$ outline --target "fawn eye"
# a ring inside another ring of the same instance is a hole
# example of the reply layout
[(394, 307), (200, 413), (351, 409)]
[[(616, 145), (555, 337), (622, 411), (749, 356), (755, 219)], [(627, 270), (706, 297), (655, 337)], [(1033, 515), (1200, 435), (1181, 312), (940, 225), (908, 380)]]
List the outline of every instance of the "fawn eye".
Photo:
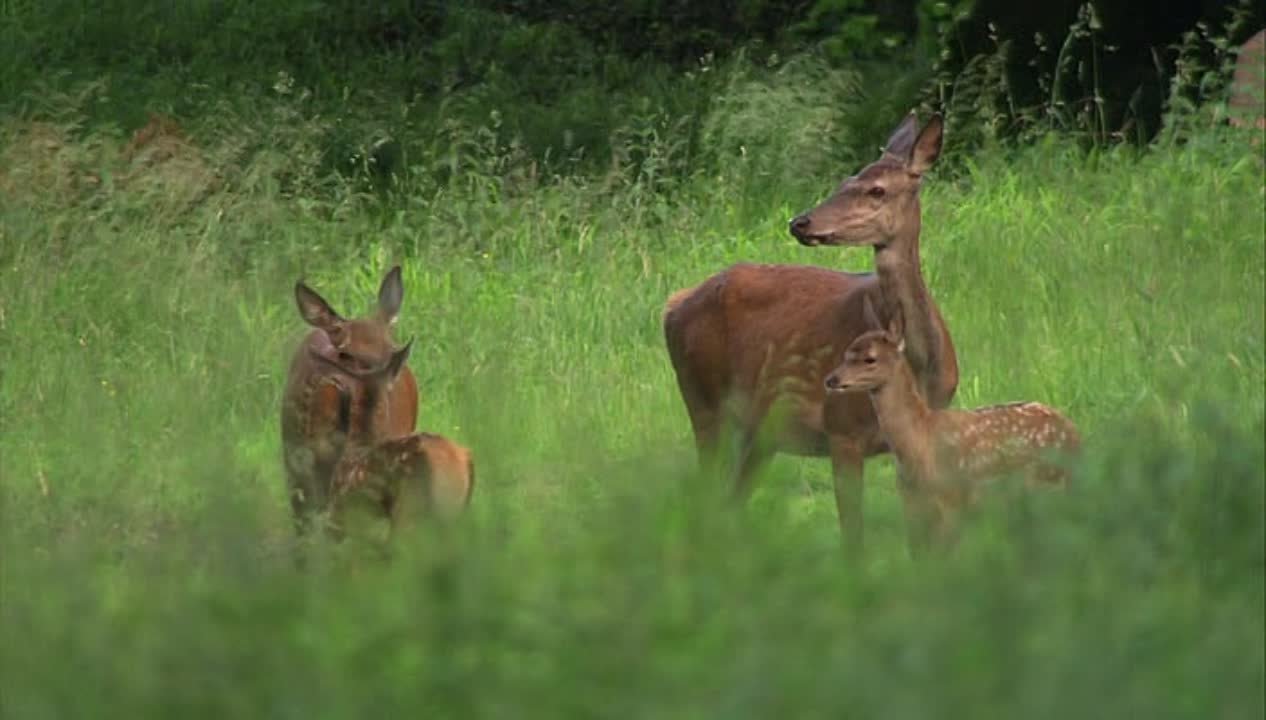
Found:
[(867, 190), (867, 194), (871, 197), (876, 199), (881, 198), (885, 195), (885, 188), (878, 185), (876, 185), (871, 187)]

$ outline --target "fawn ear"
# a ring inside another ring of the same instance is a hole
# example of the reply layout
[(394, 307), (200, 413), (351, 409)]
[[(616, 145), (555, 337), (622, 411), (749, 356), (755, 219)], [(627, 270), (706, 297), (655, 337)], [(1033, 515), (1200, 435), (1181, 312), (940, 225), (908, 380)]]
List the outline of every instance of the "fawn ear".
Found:
[(320, 295), (300, 281), (295, 284), (295, 296), (300, 314), (308, 324), (328, 331), (343, 321), (343, 320)]
[(906, 163), (911, 148), (918, 132), (918, 119), (913, 109), (892, 132), (885, 145), (883, 153)]
[(893, 309), (886, 331), (889, 338), (896, 346), (898, 352), (904, 352), (905, 345), (904, 334), (904, 321), (902, 313), (899, 307)]
[(400, 265), (395, 265), (388, 271), (381, 284), (378, 297), (378, 307), (377, 314), (380, 321), (388, 325), (393, 324), (396, 320), (403, 301), (403, 288)]
[(943, 120), (939, 113), (933, 115), (919, 133), (917, 138), (912, 144), (906, 164), (908, 170), (917, 175), (922, 175), (931, 168), (938, 158), (942, 149), (943, 129)]
[(412, 337), (401, 349), (393, 353), (385, 369), (388, 381), (394, 381), (400, 372), (404, 367), (410, 354), (414, 339)]
[(879, 319), (869, 295), (864, 295), (862, 311), (863, 320), (868, 329), (876, 330), (884, 327)]

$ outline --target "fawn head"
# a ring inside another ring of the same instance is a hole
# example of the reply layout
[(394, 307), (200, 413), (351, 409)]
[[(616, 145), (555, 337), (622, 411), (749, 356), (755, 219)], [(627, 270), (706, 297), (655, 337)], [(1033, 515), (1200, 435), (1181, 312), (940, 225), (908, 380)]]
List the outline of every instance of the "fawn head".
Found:
[(864, 301), (863, 314), (872, 329), (858, 336), (845, 351), (842, 363), (828, 375), (824, 382), (829, 393), (867, 391), (877, 389), (886, 383), (899, 363), (904, 361), (904, 350), (903, 323), (899, 312), (895, 312), (887, 328), (882, 328), (867, 297)]
[(307, 323), (323, 331), (336, 351), (338, 362), (336, 366), (352, 373), (365, 372), (386, 367), (397, 350), (390, 337), (390, 329), (397, 317), (403, 298), (403, 289), (400, 266), (394, 266), (384, 278), (379, 289), (377, 307), (374, 313), (364, 318), (347, 319), (342, 317), (317, 293), (302, 282), (295, 283), (295, 295), (300, 314)]
[(344, 374), (358, 381), (356, 395), (362, 411), (357, 415), (366, 419), (357, 422), (348, 430), (355, 442), (368, 443), (385, 436), (391, 421), (391, 408), (386, 399), (401, 371), (405, 367), (413, 342), (411, 338), (401, 349), (392, 351), (386, 361), (376, 367), (369, 368), (351, 367), (344, 361), (341, 354), (338, 361), (329, 358), (317, 348), (309, 348), (310, 357), (319, 364), (327, 365), (333, 372)]
[(879, 159), (845, 180), (831, 196), (816, 207), (790, 220), (790, 233), (803, 245), (885, 246), (911, 224), (919, 222), (918, 192), (923, 174), (932, 167), (941, 152), (943, 124), (940, 114), (935, 114), (920, 131), (915, 113), (911, 112), (892, 133)]

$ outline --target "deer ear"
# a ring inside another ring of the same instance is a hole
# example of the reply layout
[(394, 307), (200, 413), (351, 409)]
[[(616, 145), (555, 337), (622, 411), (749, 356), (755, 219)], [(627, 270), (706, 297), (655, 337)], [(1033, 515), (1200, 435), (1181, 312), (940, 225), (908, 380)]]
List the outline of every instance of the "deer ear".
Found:
[(909, 171), (918, 175), (922, 175), (932, 167), (941, 153), (943, 134), (943, 120), (939, 113), (933, 115), (919, 133), (909, 152), (909, 157), (906, 164)]
[(862, 311), (863, 319), (866, 325), (870, 329), (882, 329), (883, 326), (879, 319), (869, 295), (864, 295)]
[(913, 109), (893, 131), (885, 145), (883, 153), (905, 162), (918, 132), (918, 119)]
[(901, 309), (898, 307), (893, 309), (886, 331), (889, 337), (897, 346), (899, 351), (904, 351), (904, 321)]
[(300, 281), (295, 284), (295, 297), (300, 314), (307, 323), (318, 328), (329, 330), (342, 322), (341, 318), (320, 295)]
[(396, 321), (403, 299), (403, 286), (401, 276), (401, 269), (399, 265), (391, 268), (384, 278), (380, 287), (378, 298), (378, 317), (385, 324), (391, 325)]
[(386, 370), (388, 379), (394, 381), (400, 372), (404, 367), (410, 354), (414, 339), (412, 337), (401, 349), (393, 353), (388, 363)]

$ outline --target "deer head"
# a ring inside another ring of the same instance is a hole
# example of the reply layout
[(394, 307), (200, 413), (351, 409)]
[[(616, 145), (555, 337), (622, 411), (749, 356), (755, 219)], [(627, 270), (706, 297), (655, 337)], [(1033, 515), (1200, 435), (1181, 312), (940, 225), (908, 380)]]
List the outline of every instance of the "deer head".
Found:
[(397, 350), (390, 337), (390, 329), (398, 315), (403, 297), (403, 289), (400, 266), (395, 266), (385, 276), (379, 289), (377, 308), (373, 314), (364, 318), (344, 319), (316, 292), (302, 282), (295, 283), (295, 295), (300, 314), (307, 323), (323, 331), (333, 349), (337, 367), (353, 372), (364, 372), (385, 366)]
[(875, 390), (882, 386), (890, 379), (898, 364), (905, 361), (904, 352), (903, 322), (899, 311), (895, 312), (887, 328), (882, 329), (868, 297), (864, 300), (863, 315), (872, 329), (858, 336), (846, 349), (841, 365), (829, 374), (824, 382), (828, 392), (857, 392)]
[(369, 368), (350, 367), (341, 356), (337, 361), (329, 358), (318, 348), (309, 347), (309, 354), (319, 364), (323, 364), (336, 374), (343, 374), (356, 380), (354, 401), (357, 405), (352, 423), (348, 430), (348, 438), (358, 445), (369, 445), (387, 436), (391, 421), (391, 405), (386, 399), (401, 371), (405, 367), (413, 342), (411, 338), (401, 349), (392, 351), (388, 359), (377, 367)]
[(941, 152), (943, 124), (940, 114), (934, 115), (920, 131), (916, 116), (912, 111), (891, 134), (880, 158), (855, 175), (844, 180), (835, 193), (815, 208), (790, 221), (790, 232), (802, 245), (884, 246), (910, 228), (917, 232), (919, 220), (918, 195), (923, 174), (932, 167)]

